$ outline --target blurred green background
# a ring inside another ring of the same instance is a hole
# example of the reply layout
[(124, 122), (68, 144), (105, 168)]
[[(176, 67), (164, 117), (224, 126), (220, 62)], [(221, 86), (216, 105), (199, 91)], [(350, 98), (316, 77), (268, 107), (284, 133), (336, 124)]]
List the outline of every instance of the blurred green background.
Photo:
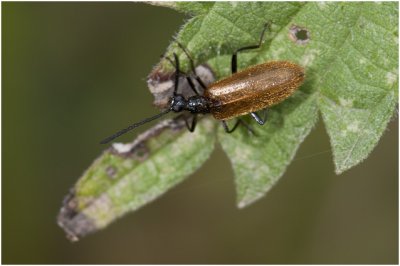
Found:
[[(339, 176), (335, 176), (327, 135), (321, 122), (301, 146), (294, 160), (283, 177), (267, 196), (244, 210), (236, 209), (233, 175), (228, 159), (219, 148), (197, 173), (156, 201), (114, 223), (106, 229), (72, 244), (66, 240), (63, 232), (56, 224), (56, 218), (63, 198), (81, 174), (101, 152), (104, 147), (97, 142), (122, 126), (158, 112), (151, 106), (152, 98), (146, 86), (146, 77), (184, 21), (185, 16), (170, 9), (137, 3), (30, 3), (2, 2), (2, 9), (2, 78), (2, 127), (2, 263), (9, 263), (242, 263), (398, 263), (398, 120), (394, 117), (377, 148), (365, 162)], [(131, 140), (135, 134), (130, 134), (121, 140)]]

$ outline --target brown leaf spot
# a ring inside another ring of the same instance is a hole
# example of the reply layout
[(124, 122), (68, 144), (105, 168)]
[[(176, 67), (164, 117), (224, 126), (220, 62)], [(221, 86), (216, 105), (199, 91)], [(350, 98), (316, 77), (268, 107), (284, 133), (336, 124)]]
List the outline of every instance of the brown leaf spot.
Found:
[(113, 179), (115, 178), (117, 173), (117, 169), (113, 166), (108, 166), (105, 170), (108, 177), (111, 177), (109, 178)]

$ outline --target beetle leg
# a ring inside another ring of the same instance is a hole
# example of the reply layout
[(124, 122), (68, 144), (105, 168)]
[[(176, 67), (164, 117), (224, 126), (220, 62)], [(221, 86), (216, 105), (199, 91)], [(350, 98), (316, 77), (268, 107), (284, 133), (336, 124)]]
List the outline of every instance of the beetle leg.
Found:
[[(170, 57), (166, 56), (164, 57), (162, 58), (165, 58), (176, 70), (176, 66)], [(185, 75), (187, 75), (187, 73), (181, 70), (179, 70), (179, 73)]]
[(242, 120), (238, 118), (234, 126), (230, 130), (225, 120), (223, 120), (221, 121), (223, 126), (226, 133), (231, 133), (236, 130), (237, 127), (241, 124), (246, 127), (247, 130), (254, 135), (256, 135), (255, 134), (252, 128), (246, 123)]
[(187, 122), (187, 118), (184, 118), (186, 125), (189, 131), (192, 132), (194, 131), (197, 123), (197, 114), (193, 114), (192, 118), (192, 122), (190, 126), (189, 125), (188, 120)]
[[(166, 56), (162, 57), (165, 58), (176, 70), (176, 66), (170, 57)], [(187, 73), (181, 70), (179, 70), (179, 73), (185, 75), (186, 77)]]
[(253, 119), (256, 120), (257, 123), (261, 125), (265, 125), (263, 124), (265, 123), (259, 115), (255, 112), (251, 112), (250, 114)]
[(197, 95), (199, 95), (199, 94), (193, 82), (189, 76), (186, 76), (187, 82), (188, 80), (189, 85), (193, 92)]
[(195, 78), (200, 85), (203, 89), (206, 89), (206, 86), (199, 76), (198, 76), (194, 65), (194, 61), (187, 50), (186, 49), (181, 43), (177, 42), (178, 45), (186, 55), (188, 57), (190, 64), (191, 68)]
[[(187, 74), (187, 73), (184, 72), (180, 70), (179, 71), (178, 75), (183, 74), (186, 78), (188, 82), (190, 87), (195, 94), (198, 95), (199, 95), (199, 93), (196, 88), (193, 82)], [(176, 68), (176, 66), (173, 62), (169, 57), (164, 57), (170, 64)], [(179, 68), (179, 65), (178, 66)]]
[(259, 42), (257, 45), (253, 45), (240, 48), (235, 51), (232, 56), (231, 64), (231, 68), (232, 74), (237, 72), (237, 53), (241, 51), (255, 49), (260, 48), (262, 44), (264, 37), (265, 32), (268, 27), (269, 29), (270, 24), (269, 22), (264, 25), (264, 28), (260, 36)]
[(250, 114), (253, 119), (256, 120), (257, 123), (261, 125), (264, 125), (266, 121), (267, 117), (267, 109), (264, 109), (263, 112), (264, 113), (264, 117), (263, 119), (255, 112), (251, 112)]
[(236, 129), (240, 122), (240, 120), (237, 120), (235, 124), (232, 129), (229, 129), (229, 128), (225, 120), (223, 120), (221, 121), (223, 126), (226, 133), (231, 133)]
[(174, 91), (174, 95), (177, 95), (178, 85), (180, 73), (179, 61), (178, 57), (174, 52), (173, 56), (174, 55), (176, 71), (175, 76)]

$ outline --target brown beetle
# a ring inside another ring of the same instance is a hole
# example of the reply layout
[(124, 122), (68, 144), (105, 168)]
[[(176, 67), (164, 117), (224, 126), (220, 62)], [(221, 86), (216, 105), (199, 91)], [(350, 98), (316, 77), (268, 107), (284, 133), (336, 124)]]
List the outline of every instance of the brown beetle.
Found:
[(176, 112), (188, 111), (193, 114), (193, 117), (191, 125), (186, 121), (187, 128), (193, 133), (197, 122), (197, 114), (204, 114), (211, 113), (216, 119), (221, 120), (226, 132), (230, 133), (234, 131), (240, 123), (248, 127), (241, 119), (238, 119), (232, 129), (229, 129), (225, 120), (248, 114), (249, 114), (262, 126), (265, 122), (265, 117), (263, 120), (256, 112), (281, 102), (293, 94), (296, 89), (303, 83), (305, 76), (303, 68), (291, 62), (285, 61), (273, 61), (253, 66), (238, 72), (237, 71), (237, 53), (244, 50), (256, 49), (260, 47), (262, 43), (264, 34), (269, 24), (266, 24), (261, 34), (259, 44), (257, 45), (242, 47), (234, 52), (231, 63), (232, 75), (216, 82), (207, 87), (196, 74), (193, 62), (189, 54), (182, 45), (178, 43), (187, 56), (190, 60), (192, 70), (195, 77), (200, 86), (204, 87), (204, 94), (200, 95), (196, 89), (194, 84), (190, 77), (186, 76), (188, 82), (195, 95), (186, 99), (183, 95), (177, 92), (180, 74), (179, 61), (177, 56), (174, 52), (175, 65), (176, 71), (175, 76), (174, 91), (170, 101), (169, 108), (161, 113), (130, 126), (101, 141), (102, 145), (133, 129), (158, 118), (172, 111)]

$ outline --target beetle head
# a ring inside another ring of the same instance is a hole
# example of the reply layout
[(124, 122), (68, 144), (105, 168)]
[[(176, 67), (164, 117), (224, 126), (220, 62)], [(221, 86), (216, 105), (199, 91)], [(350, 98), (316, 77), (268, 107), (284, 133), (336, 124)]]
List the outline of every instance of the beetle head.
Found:
[(170, 109), (175, 112), (180, 112), (184, 110), (187, 104), (187, 100), (180, 94), (176, 94), (178, 95), (174, 95), (171, 99), (170, 105)]

